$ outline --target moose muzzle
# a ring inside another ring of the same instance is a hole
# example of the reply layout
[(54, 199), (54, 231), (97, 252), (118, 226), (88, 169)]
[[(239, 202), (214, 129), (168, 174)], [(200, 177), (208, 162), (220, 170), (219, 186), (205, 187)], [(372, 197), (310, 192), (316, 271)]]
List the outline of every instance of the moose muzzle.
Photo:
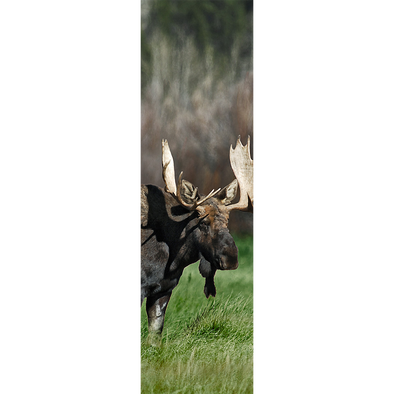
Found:
[(235, 270), (238, 266), (238, 249), (233, 239), (228, 231), (223, 231), (220, 238), (221, 239), (219, 251), (215, 259), (218, 269), (225, 270)]

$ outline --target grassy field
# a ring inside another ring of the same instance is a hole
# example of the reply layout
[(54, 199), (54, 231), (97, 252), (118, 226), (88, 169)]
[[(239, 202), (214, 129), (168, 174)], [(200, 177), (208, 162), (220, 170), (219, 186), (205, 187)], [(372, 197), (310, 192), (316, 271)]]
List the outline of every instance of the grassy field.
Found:
[(173, 292), (166, 314), (161, 347), (152, 347), (147, 345), (147, 320), (144, 303), (141, 309), (141, 393), (196, 393), (235, 394), (253, 393), (253, 237), (234, 237), (239, 250), (239, 268), (234, 271), (217, 271), (215, 278), (217, 293), (215, 298), (206, 299), (203, 290), (205, 281), (198, 272), (198, 262), (186, 268), (178, 285)]

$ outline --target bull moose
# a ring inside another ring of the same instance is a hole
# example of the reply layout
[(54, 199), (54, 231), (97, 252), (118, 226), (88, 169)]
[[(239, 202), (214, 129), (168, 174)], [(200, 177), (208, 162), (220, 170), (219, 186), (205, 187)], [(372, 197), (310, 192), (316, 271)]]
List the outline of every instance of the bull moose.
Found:
[[(200, 195), (197, 187), (188, 181), (182, 179), (182, 171), (176, 184), (173, 158), (167, 140), (162, 140), (162, 173), (166, 188), (149, 185), (141, 185), (141, 305), (147, 297), (146, 307), (149, 337), (159, 339), (162, 332), (166, 309), (173, 290), (177, 285), (185, 267), (200, 260), (199, 271), (205, 279), (204, 293), (207, 298), (216, 295), (214, 277), (216, 270), (232, 270), (238, 268), (238, 249), (227, 227), (231, 210), (253, 211), (253, 162), (250, 156), (250, 136), (246, 145), (241, 145), (240, 136), (234, 149), (230, 145), (230, 163), (236, 178), (226, 187), (211, 192), (205, 196)], [(238, 203), (232, 204), (237, 192), (238, 185), (240, 189), (240, 198)]]

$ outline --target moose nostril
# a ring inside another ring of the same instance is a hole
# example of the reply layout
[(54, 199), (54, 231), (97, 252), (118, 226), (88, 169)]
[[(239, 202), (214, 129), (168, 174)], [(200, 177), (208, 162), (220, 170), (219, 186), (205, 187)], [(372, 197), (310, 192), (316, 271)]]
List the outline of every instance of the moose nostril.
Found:
[(235, 259), (230, 257), (231, 256), (226, 256), (226, 258), (222, 258), (221, 263), (222, 261), (221, 268), (224, 270), (233, 270), (238, 268), (239, 262), (238, 264), (238, 260), (236, 257)]

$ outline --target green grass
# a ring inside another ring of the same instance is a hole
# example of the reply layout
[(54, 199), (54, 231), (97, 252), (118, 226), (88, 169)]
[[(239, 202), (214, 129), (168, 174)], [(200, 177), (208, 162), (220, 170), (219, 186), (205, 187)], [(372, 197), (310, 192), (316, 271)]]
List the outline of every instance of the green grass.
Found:
[(141, 309), (141, 393), (199, 393), (235, 394), (253, 393), (253, 237), (234, 237), (239, 250), (239, 268), (234, 271), (217, 271), (215, 278), (217, 293), (216, 297), (207, 300), (203, 292), (205, 280), (198, 272), (198, 262), (186, 268), (178, 285), (174, 290), (166, 313), (161, 347), (152, 347), (147, 344), (147, 320), (144, 303)]

